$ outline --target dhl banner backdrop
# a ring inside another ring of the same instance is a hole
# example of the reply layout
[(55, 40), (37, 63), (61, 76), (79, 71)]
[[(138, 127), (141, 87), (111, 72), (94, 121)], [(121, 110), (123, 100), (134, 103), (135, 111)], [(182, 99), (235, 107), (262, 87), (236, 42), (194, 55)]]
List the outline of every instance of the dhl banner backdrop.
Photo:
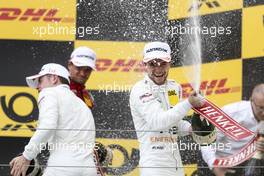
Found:
[[(213, 63), (203, 64), (201, 68), (201, 80), (200, 89), (207, 98), (213, 102), (214, 102), (220, 107), (226, 104), (241, 100), (242, 78), (242, 64), (241, 60), (229, 60), (231, 61), (226, 61), (218, 63)], [(177, 80), (181, 85), (183, 89), (183, 98), (187, 98), (193, 90), (187, 76), (184, 76), (193, 68), (189, 66), (185, 67), (176, 68), (172, 69), (169, 78)]]
[[(197, 31), (190, 25), (189, 20), (193, 5), (186, 0), (154, 0), (134, 1), (126, 0), (120, 1), (110, 0), (106, 1), (84, 0), (21, 0), (0, 0), (0, 152), (0, 176), (9, 175), (9, 167), (1, 165), (9, 163), (12, 158), (22, 151), (35, 130), (38, 121), (38, 113), (37, 102), (38, 92), (26, 86), (25, 77), (35, 73), (46, 63), (53, 62), (66, 66), (71, 53), (73, 49), (82, 46), (87, 46), (93, 49), (97, 54), (96, 70), (91, 76), (86, 85), (94, 97), (96, 106), (93, 110), (96, 128), (101, 130), (96, 133), (97, 140), (110, 147), (113, 151), (114, 157), (107, 170), (107, 175), (128, 175), (135, 176), (139, 175), (138, 163), (139, 159), (139, 146), (129, 106), (129, 94), (132, 86), (144, 77), (144, 66), (141, 61), (144, 46), (147, 42), (160, 40), (168, 42), (172, 50), (172, 63), (169, 78), (177, 81), (182, 86), (184, 99), (188, 96), (192, 90), (190, 82), (185, 75), (191, 65), (182, 66), (182, 59), (185, 53), (184, 47), (189, 44), (185, 37), (191, 33), (196, 32), (201, 36), (201, 53), (202, 57), (200, 89), (208, 99), (221, 107), (226, 104), (249, 98), (254, 85), (264, 82), (264, 49), (263, 45), (264, 33), (264, 0), (196, 0), (198, 6), (201, 29)], [(181, 154), (187, 176), (202, 175), (208, 175), (208, 169), (202, 169), (198, 166), (205, 166), (203, 162), (199, 151), (186, 149)], [(193, 142), (191, 136), (179, 139), (187, 144)], [(106, 129), (111, 131), (102, 131)]]
[(264, 54), (264, 47), (263, 43), (264, 33), (264, 5), (260, 6), (259, 6), (247, 8), (243, 10), (243, 23), (242, 21), (243, 27), (243, 32), (242, 39), (243, 43), (242, 47), (243, 55), (244, 58), (249, 58), (263, 56)]
[(93, 81), (88, 82), (90, 88), (97, 90), (104, 90), (109, 88), (113, 88), (113, 91), (121, 88), (125, 91), (132, 87), (134, 83), (142, 78), (144, 69), (141, 61), (142, 59), (143, 50), (145, 42), (139, 42), (135, 43), (131, 42), (126, 42), (94, 41), (81, 41), (77, 40), (75, 43), (75, 48), (81, 46), (88, 46), (92, 48), (97, 54), (98, 59), (96, 63), (97, 70), (97, 74), (93, 74), (91, 80)]
[[(233, 1), (225, 0), (201, 0), (199, 1), (195, 1), (197, 2), (197, 6), (199, 10), (198, 14), (201, 15), (216, 13), (221, 12), (229, 11), (233, 10), (242, 9), (243, 5), (243, 0), (237, 0)], [(168, 0), (169, 4), (168, 13), (168, 19), (172, 20), (173, 19), (177, 19), (189, 17), (191, 14), (191, 12), (195, 5), (192, 0), (188, 1), (184, 0), (176, 0), (178, 1), (172, 0)]]
[[(98, 141), (103, 143), (109, 147), (113, 150), (113, 155), (115, 156), (112, 162), (113, 167), (108, 168), (108, 171), (109, 175), (115, 175), (113, 174), (120, 175), (125, 175), (130, 176), (135, 175), (139, 175), (139, 169), (137, 168), (138, 162), (137, 158), (139, 157), (138, 142), (134, 139), (135, 140), (128, 139), (130, 140), (124, 139), (119, 140), (107, 139), (98, 139)], [(186, 168), (185, 169), (185, 173), (188, 175), (192, 175), (195, 171), (197, 166), (194, 164), (188, 164)]]
[(37, 91), (31, 89), (26, 87), (25, 87), (0, 86), (0, 98), (1, 108), (0, 112), (1, 116), (1, 131), (0, 136), (12, 136), (31, 137), (36, 127), (37, 120), (38, 114), (37, 101), (36, 99), (37, 95)]
[(37, 0), (32, 3), (32, 1), (28, 1), (22, 2), (18, 0), (12, 1), (1, 1), (0, 14), (0, 20), (1, 30), (0, 37), (3, 39), (14, 39), (37, 40), (74, 40), (76, 32), (75, 23), (76, 25), (76, 0), (57, 0), (53, 1), (45, 0)]

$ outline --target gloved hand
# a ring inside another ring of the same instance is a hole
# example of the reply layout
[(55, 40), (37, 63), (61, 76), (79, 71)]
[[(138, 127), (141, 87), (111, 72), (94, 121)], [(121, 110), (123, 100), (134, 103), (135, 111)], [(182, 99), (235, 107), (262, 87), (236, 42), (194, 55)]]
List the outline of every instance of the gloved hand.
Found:
[(216, 139), (216, 133), (215, 126), (204, 118), (200, 118), (200, 115), (196, 113), (195, 112), (192, 116), (191, 122), (192, 128), (192, 136), (195, 142), (199, 143), (201, 145), (207, 145), (213, 143)]
[(204, 102), (204, 98), (203, 96), (199, 94), (194, 91), (193, 91), (189, 97), (188, 99), (190, 103), (193, 107), (199, 107), (203, 106)]
[(257, 151), (261, 153), (262, 157), (264, 157), (264, 121), (260, 121), (257, 127), (258, 140), (256, 142), (256, 147)]

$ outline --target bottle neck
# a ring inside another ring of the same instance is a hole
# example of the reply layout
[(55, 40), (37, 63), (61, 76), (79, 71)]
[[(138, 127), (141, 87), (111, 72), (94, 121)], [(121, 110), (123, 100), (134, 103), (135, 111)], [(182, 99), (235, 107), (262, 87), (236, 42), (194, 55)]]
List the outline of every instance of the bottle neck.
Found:
[(259, 160), (264, 159), (264, 155), (263, 152), (257, 151), (253, 156), (252, 158), (257, 159)]

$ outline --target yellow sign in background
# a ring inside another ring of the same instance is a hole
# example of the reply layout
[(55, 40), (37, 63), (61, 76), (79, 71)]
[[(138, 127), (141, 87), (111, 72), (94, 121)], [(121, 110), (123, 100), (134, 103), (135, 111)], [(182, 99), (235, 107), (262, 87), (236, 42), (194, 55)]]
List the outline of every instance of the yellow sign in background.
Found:
[[(210, 86), (206, 89), (202, 88), (202, 90), (205, 96), (220, 107), (226, 104), (241, 100), (242, 88), (242, 59), (237, 59), (233, 60), (215, 63), (202, 64), (201, 69), (201, 82)], [(190, 82), (186, 75), (191, 67), (187, 66), (188, 67), (182, 67), (174, 68), (170, 71), (169, 78), (173, 79), (182, 85)], [(190, 87), (184, 88), (183, 86), (183, 92), (185, 91), (190, 94), (191, 90)]]
[[(86, 85), (90, 89), (101, 90), (126, 91), (133, 86), (134, 83), (139, 80), (143, 78), (143, 73), (138, 71), (140, 63), (143, 57), (143, 50), (145, 43), (143, 42), (124, 42), (102, 41), (75, 41), (75, 48), (82, 46), (86, 46), (92, 48), (96, 52), (97, 56), (97, 71), (92, 73), (91, 77)], [(120, 64), (117, 64), (117, 61), (124, 62), (124, 65)], [(126, 65), (129, 63), (130, 61), (130, 65)]]
[(197, 0), (169, 0), (168, 3), (168, 19), (170, 20), (184, 18), (188, 17), (191, 15), (191, 11), (193, 4), (193, 2), (197, 2), (198, 7), (199, 11), (198, 14), (201, 15), (209, 14), (233, 10), (240, 9), (243, 7), (243, 0), (209, 0), (205, 1)]
[[(38, 40), (60, 40), (67, 41), (75, 39), (75, 34), (76, 30), (74, 30), (76, 21), (76, 0), (34, 0), (34, 2), (30, 0), (26, 0), (22, 1), (18, 0), (14, 0), (10, 1), (1, 1), (0, 12), (0, 39), (15, 39)], [(48, 19), (53, 19), (56, 21), (48, 21)], [(33, 19), (32, 16), (40, 18)], [(36, 15), (29, 15), (34, 14)]]
[[(124, 168), (127, 166), (129, 166), (129, 163), (126, 162), (130, 162), (131, 165), (130, 166), (135, 167), (137, 167), (135, 169), (128, 171), (124, 174), (119, 174), (121, 175), (128, 176), (132, 176), (139, 175), (139, 170), (138, 165), (133, 165), (132, 163), (135, 162), (135, 159), (131, 157), (135, 156), (133, 157), (137, 156), (134, 154), (137, 152), (132, 152), (133, 150), (137, 150), (138, 152), (139, 145), (138, 141), (134, 139), (112, 139), (98, 138), (97, 141), (100, 142), (106, 146), (110, 147), (112, 149), (113, 155), (113, 160), (111, 166), (110, 164), (110, 168), (119, 168), (119, 169), (123, 167)], [(189, 165), (185, 165), (184, 168), (186, 176), (191, 176), (193, 172), (197, 170), (197, 165), (195, 164), (191, 164)], [(126, 152), (127, 154), (129, 158), (126, 158)], [(120, 148), (121, 148), (121, 150), (117, 149)], [(125, 168), (128, 169), (129, 167)]]
[[(0, 19), (0, 39), (31, 40), (74, 41), (75, 47), (86, 45), (96, 51), (98, 60), (97, 64), (100, 68), (97, 72), (93, 72), (91, 78), (87, 84), (87, 87), (94, 90), (127, 91), (139, 80), (143, 78), (144, 73), (140, 71), (136, 71), (142, 58), (142, 53), (145, 42), (94, 41), (75, 41), (76, 13), (76, 0), (35, 0), (34, 2), (29, 0), (21, 1), (17, 0), (9, 1), (1, 1), (0, 14), (1, 17), (6, 16), (15, 18)], [(239, 59), (222, 62), (203, 64), (201, 82), (213, 86), (205, 90), (210, 93), (205, 93), (206, 97), (219, 106), (241, 100), (242, 88), (242, 61)], [(250, 58), (264, 56), (263, 40), (264, 36), (264, 5), (243, 8), (242, 13), (242, 58)], [(33, 133), (29, 126), (35, 127), (37, 122), (22, 123), (11, 119), (4, 111), (1, 104), (0, 111), (0, 136), (21, 137), (31, 137)], [(242, 9), (243, 4), (243, 0), (209, 0), (203, 1), (199, 0), (199, 15), (211, 14), (233, 10)], [(188, 11), (191, 7), (187, 0), (168, 0), (168, 20), (174, 20), (189, 17)], [(19, 93), (25, 93), (35, 98), (37, 97), (37, 92), (27, 87), (0, 86), (0, 96), (3, 103), (10, 108), (8, 104), (12, 98)], [(13, 110), (22, 118), (32, 112), (33, 105), (32, 101), (26, 97), (23, 96), (16, 99), (13, 104)], [(138, 144), (136, 139), (98, 139), (104, 144), (109, 145), (113, 144), (123, 146), (130, 156), (133, 149), (138, 149)], [(184, 70), (189, 67), (178, 67), (171, 69), (169, 77), (176, 80), (182, 85), (186, 85), (190, 81), (185, 77)], [(120, 167), (124, 161), (124, 157), (119, 150), (114, 150), (114, 154), (113, 167)], [(21, 20), (31, 8), (35, 12), (44, 9), (43, 14), (35, 22), (31, 16), (27, 16), (26, 20)], [(61, 19), (57, 23), (44, 20), (51, 11), (57, 9), (52, 18)], [(190, 166), (190, 170), (186, 170), (186, 175), (191, 175), (196, 168), (195, 164)], [(138, 168), (126, 174), (129, 175), (139, 175)], [(40, 36), (40, 29), (46, 30), (46, 34)], [(190, 86), (183, 89), (186, 93), (190, 93)], [(68, 33), (59, 28), (61, 27), (68, 28)], [(133, 64), (126, 66), (127, 63)], [(36, 33), (38, 27), (39, 33)]]
[[(38, 117), (33, 116), (29, 117), (26, 116), (30, 114), (31, 114), (34, 107), (36, 111), (37, 102), (37, 98), (38, 94), (37, 91), (27, 87), (18, 87), (4, 86), (0, 86), (0, 95), (1, 101), (0, 116), (1, 120), (0, 127), (0, 136), (7, 136), (26, 137), (30, 137), (32, 136), (34, 132), (31, 128), (33, 127), (35, 128), (37, 124), (37, 121), (33, 120), (29, 120), (33, 118), (37, 119)], [(12, 117), (8, 115), (9, 114), (4, 111), (4, 109), (8, 112), (12, 113)], [(10, 102), (12, 98), (14, 98), (12, 104), (10, 104)], [(37, 112), (36, 114), (32, 114), (37, 116), (38, 114)], [(16, 96), (20, 94), (22, 96)], [(14, 112), (13, 114), (12, 112), (13, 110)]]
[(243, 58), (250, 58), (262, 56), (264, 55), (264, 46), (263, 42), (264, 38), (264, 5), (260, 5), (262, 6), (257, 6), (246, 8), (243, 9), (242, 28), (242, 54)]

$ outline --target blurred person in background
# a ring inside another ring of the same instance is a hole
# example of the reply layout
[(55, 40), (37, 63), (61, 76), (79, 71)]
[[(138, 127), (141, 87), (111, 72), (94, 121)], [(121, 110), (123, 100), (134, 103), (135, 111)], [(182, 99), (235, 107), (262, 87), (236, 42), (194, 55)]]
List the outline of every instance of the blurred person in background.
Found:
[(87, 47), (83, 46), (76, 48), (72, 53), (70, 58), (68, 61), (68, 68), (70, 75), (70, 87), (73, 92), (81, 99), (85, 102), (87, 106), (91, 109), (94, 107), (94, 101), (93, 97), (90, 92), (86, 89), (85, 85), (90, 77), (92, 73), (92, 72), (96, 70), (96, 64), (95, 66), (96, 60), (96, 53), (91, 49)]
[[(204, 160), (212, 171), (214, 175), (219, 176), (230, 176), (245, 175), (245, 171), (246, 171), (249, 160), (247, 160), (240, 164), (234, 167), (228, 168), (215, 167), (213, 164), (215, 159), (218, 158), (228, 157), (238, 153), (246, 144), (252, 140), (256, 136), (251, 136), (241, 140), (237, 141), (229, 137), (220, 131), (218, 129), (217, 133), (215, 149), (209, 146), (201, 147), (202, 156)], [(264, 84), (260, 84), (255, 86), (252, 92), (251, 97), (249, 101), (241, 101), (226, 105), (221, 109), (242, 126), (252, 131), (253, 132), (257, 132), (259, 123), (264, 120)], [(264, 152), (264, 140), (257, 140), (257, 150), (263, 152)], [(264, 167), (262, 172), (264, 175)], [(223, 147), (216, 147), (221, 145)]]
[[(85, 85), (89, 79), (92, 73), (92, 72), (96, 70), (96, 53), (91, 49), (87, 47), (83, 46), (76, 48), (72, 53), (70, 58), (68, 61), (68, 68), (70, 75), (70, 89), (83, 101), (84, 101), (88, 108), (92, 109), (95, 105), (94, 104), (94, 99), (91, 93), (87, 90)], [(105, 168), (112, 159), (112, 154), (111, 149), (98, 142), (96, 142), (96, 146), (94, 151), (94, 155), (97, 168), (98, 171), (98, 175), (104, 175), (104, 173), (106, 168)]]

